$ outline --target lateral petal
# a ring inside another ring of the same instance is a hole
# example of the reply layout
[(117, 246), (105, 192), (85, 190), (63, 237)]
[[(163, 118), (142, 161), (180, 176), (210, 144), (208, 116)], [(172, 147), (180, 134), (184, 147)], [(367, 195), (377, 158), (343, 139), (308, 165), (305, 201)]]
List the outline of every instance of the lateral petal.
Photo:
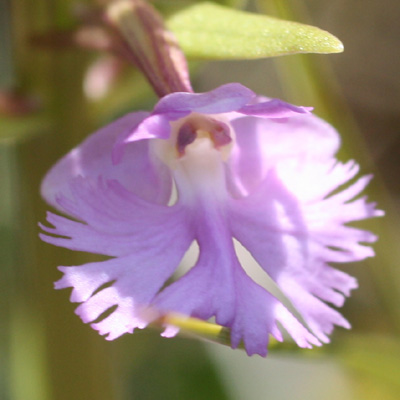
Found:
[(73, 179), (79, 176), (86, 178), (96, 179), (99, 175), (107, 179), (116, 179), (129, 190), (147, 200), (157, 203), (167, 203), (170, 197), (171, 187), (170, 173), (166, 167), (158, 161), (151, 157), (148, 141), (140, 141), (126, 147), (126, 159), (117, 165), (113, 165), (111, 157), (112, 150), (118, 135), (125, 131), (138, 125), (149, 114), (145, 112), (138, 112), (128, 114), (94, 133), (78, 146), (57, 162), (44, 178), (41, 188), (41, 193), (45, 200), (59, 210), (61, 206), (56, 202), (56, 197), (61, 195), (70, 198), (70, 184)]
[(234, 179), (233, 185), (240, 194), (246, 195), (255, 189), (265, 177), (269, 169), (288, 160), (296, 160), (299, 165), (306, 163), (309, 165), (315, 162), (319, 163), (331, 160), (338, 149), (340, 142), (338, 133), (331, 125), (311, 114), (299, 114), (288, 118), (273, 119), (250, 117), (237, 118), (230, 122), (236, 133), (236, 144), (231, 155), (229, 163), (230, 174)]
[(185, 210), (178, 205), (170, 207), (147, 202), (126, 189), (116, 181), (105, 181), (100, 178), (93, 182), (89, 179), (77, 178), (71, 185), (71, 198), (62, 197), (58, 198), (58, 205), (67, 214), (75, 217), (77, 221), (49, 213), (47, 220), (54, 228), (41, 225), (42, 229), (49, 234), (56, 236), (41, 234), (41, 238), (46, 242), (74, 250), (90, 252), (110, 256), (124, 256), (141, 251), (148, 248), (162, 249), (167, 238), (172, 235), (186, 243), (192, 237), (185, 221)]

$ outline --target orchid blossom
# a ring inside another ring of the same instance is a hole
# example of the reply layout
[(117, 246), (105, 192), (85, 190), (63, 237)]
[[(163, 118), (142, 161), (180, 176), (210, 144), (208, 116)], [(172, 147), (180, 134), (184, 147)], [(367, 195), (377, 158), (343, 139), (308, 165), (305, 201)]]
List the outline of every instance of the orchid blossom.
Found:
[[(41, 239), (56, 246), (108, 256), (107, 260), (76, 266), (58, 267), (65, 275), (54, 285), (58, 289), (72, 287), (71, 301), (80, 303), (76, 311), (80, 318), (110, 340), (148, 325), (152, 320), (171, 313), (207, 320), (215, 316), (216, 323), (229, 328), (233, 349), (243, 342), (248, 354), (266, 355), (270, 335), (281, 341), (283, 327), (301, 348), (328, 342), (335, 325), (350, 328), (349, 322), (332, 306), (341, 307), (352, 289), (357, 287), (357, 280), (329, 264), (362, 260), (375, 254), (369, 244), (377, 239), (368, 231), (348, 226), (349, 222), (382, 215), (374, 205), (359, 195), (370, 181), (370, 175), (354, 179), (360, 169), (354, 161), (343, 163), (334, 158), (340, 144), (339, 135), (332, 126), (311, 113), (310, 109), (291, 105), (280, 100), (259, 97), (246, 87), (233, 82), (206, 93), (172, 93), (160, 99), (152, 112), (133, 112), (97, 131), (63, 158), (52, 168), (43, 181), (42, 194), (46, 201), (67, 216), (48, 213), (47, 220), (52, 227), (42, 225)], [(289, 305), (285, 305), (249, 276), (239, 261), (234, 239), (246, 248), (266, 274), (274, 281)], [(193, 241), (199, 246), (199, 258), (187, 273), (173, 282), (174, 273)], [(174, 336), (179, 328), (166, 324), (163, 336)], [(112, 312), (103, 319), (99, 318), (108, 310)]]

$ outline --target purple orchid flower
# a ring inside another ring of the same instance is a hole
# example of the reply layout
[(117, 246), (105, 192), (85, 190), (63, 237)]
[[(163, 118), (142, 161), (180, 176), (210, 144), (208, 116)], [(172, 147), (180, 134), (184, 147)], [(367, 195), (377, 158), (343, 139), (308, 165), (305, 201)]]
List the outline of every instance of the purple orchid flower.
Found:
[[(239, 84), (228, 84), (206, 93), (173, 93), (162, 98), (151, 113), (139, 112), (130, 113), (93, 134), (56, 164), (43, 180), (42, 195), (52, 205), (73, 219), (49, 213), (46, 220), (54, 227), (41, 226), (47, 234), (41, 234), (42, 240), (57, 246), (109, 256), (109, 260), (77, 266), (58, 267), (65, 275), (54, 285), (57, 289), (72, 287), (71, 302), (81, 302), (75, 313), (110, 340), (144, 327), (155, 317), (172, 312), (207, 320), (214, 316), (217, 323), (230, 328), (233, 349), (242, 341), (248, 354), (266, 355), (270, 334), (281, 341), (280, 324), (300, 347), (309, 347), (326, 342), (335, 325), (350, 328), (348, 321), (326, 302), (339, 308), (357, 285), (355, 278), (327, 264), (357, 261), (373, 256), (373, 249), (361, 243), (372, 243), (377, 239), (372, 233), (345, 225), (349, 222), (384, 214), (363, 198), (357, 197), (369, 182), (371, 176), (364, 176), (338, 191), (358, 173), (358, 165), (351, 161), (343, 165), (334, 158), (339, 145), (339, 135), (330, 125), (310, 113), (308, 109), (258, 97), (250, 90)], [(244, 246), (287, 298), (302, 320), (297, 319), (281, 302), (248, 276), (238, 260), (233, 238)], [(187, 273), (172, 283), (168, 283), (192, 242), (197, 242), (199, 249), (198, 261)], [(167, 325), (163, 336), (173, 336), (179, 329)], [(92, 322), (112, 307), (116, 310), (99, 322)], [(176, 201), (170, 200), (174, 185), (177, 192)]]

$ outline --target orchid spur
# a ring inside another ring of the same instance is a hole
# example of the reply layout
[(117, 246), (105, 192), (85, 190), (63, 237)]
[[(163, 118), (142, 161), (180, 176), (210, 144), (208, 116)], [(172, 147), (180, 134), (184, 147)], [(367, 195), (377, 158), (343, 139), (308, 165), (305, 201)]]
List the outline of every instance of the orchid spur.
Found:
[[(73, 250), (106, 255), (109, 259), (80, 266), (62, 266), (63, 277), (55, 284), (57, 289), (72, 287), (71, 301), (80, 303), (76, 311), (80, 318), (110, 340), (148, 325), (153, 320), (171, 312), (207, 320), (214, 316), (216, 323), (229, 328), (233, 349), (242, 341), (248, 354), (267, 355), (269, 334), (282, 341), (282, 326), (300, 347), (309, 347), (326, 342), (335, 325), (350, 328), (349, 322), (332, 306), (341, 307), (358, 282), (352, 277), (328, 264), (362, 260), (375, 254), (367, 244), (377, 240), (372, 233), (346, 225), (349, 222), (382, 215), (365, 197), (358, 197), (372, 177), (366, 176), (353, 180), (359, 169), (353, 161), (342, 163), (334, 158), (340, 144), (339, 136), (333, 127), (311, 113), (309, 109), (291, 105), (282, 101), (257, 97), (250, 89), (233, 82), (206, 93), (172, 93), (160, 99), (152, 112), (132, 112), (94, 133), (57, 163), (45, 177), (42, 187), (43, 198), (68, 217), (49, 212), (47, 218), (52, 227), (41, 225), (43, 241)], [(298, 314), (299, 319), (279, 300), (248, 276), (239, 261), (233, 239), (241, 243), (251, 254), (265, 273), (269, 275)], [(193, 241), (199, 245), (199, 256), (194, 266), (183, 276), (171, 283), (174, 272)], [(178, 327), (166, 325), (163, 336), (174, 336)], [(112, 307), (114, 311), (101, 321), (97, 318)], [(174, 185), (177, 191), (177, 199), (171, 201)]]

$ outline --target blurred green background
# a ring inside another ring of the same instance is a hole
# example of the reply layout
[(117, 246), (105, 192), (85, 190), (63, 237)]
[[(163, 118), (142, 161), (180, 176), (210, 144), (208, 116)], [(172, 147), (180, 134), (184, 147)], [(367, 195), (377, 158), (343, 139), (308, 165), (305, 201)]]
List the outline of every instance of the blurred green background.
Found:
[[(0, 400), (56, 400), (207, 399), (252, 400), (264, 398), (286, 400), (308, 399), (341, 400), (398, 399), (400, 391), (400, 272), (398, 267), (400, 230), (399, 206), (400, 184), (400, 89), (398, 49), (400, 45), (400, 3), (396, 0), (301, 0), (218, 1), (223, 3), (318, 26), (338, 36), (345, 44), (345, 53), (337, 55), (299, 55), (270, 60), (218, 62), (197, 62), (192, 65), (192, 82), (197, 91), (209, 90), (223, 83), (238, 81), (263, 94), (303, 105), (314, 105), (316, 113), (331, 121), (342, 133), (343, 149), (339, 157), (357, 159), (365, 173), (373, 172), (376, 176), (368, 193), (387, 213), (386, 218), (362, 223), (381, 237), (376, 246), (377, 258), (343, 267), (359, 279), (360, 286), (342, 310), (353, 326), (353, 331), (336, 330), (331, 343), (320, 350), (305, 351), (273, 349), (267, 359), (246, 356), (244, 352), (189, 338), (161, 339), (156, 331), (148, 330), (125, 336), (113, 342), (107, 342), (74, 315), (68, 291), (54, 291), (51, 283), (60, 277), (56, 265), (82, 264), (92, 257), (49, 246), (39, 241), (37, 223), (44, 220), (46, 206), (37, 194), (40, 180), (52, 164), (93, 130), (129, 110), (150, 107), (156, 99), (139, 72), (99, 54), (68, 46), (36, 46), (31, 39), (34, 35), (76, 25), (77, 4), (94, 4), (90, 1), (52, 0), (0, 0), (0, 212)], [(168, 13), (193, 1), (160, 1), (152, 2), (163, 12)]]

